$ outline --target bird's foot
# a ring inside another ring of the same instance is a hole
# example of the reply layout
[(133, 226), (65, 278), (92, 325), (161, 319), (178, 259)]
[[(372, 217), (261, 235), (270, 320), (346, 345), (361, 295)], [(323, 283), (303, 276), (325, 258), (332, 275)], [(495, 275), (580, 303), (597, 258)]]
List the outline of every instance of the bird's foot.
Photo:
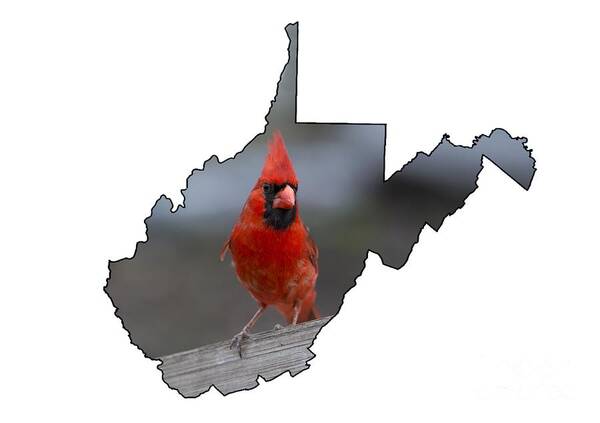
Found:
[(234, 336), (232, 340), (230, 345), (230, 349), (237, 349), (239, 354), (240, 358), (242, 358), (242, 346), (243, 340), (249, 337), (248, 333), (246, 330), (242, 330), (241, 332)]
[(283, 329), (283, 326), (281, 324), (277, 323), (276, 323), (273, 328), (273, 330), (278, 330)]

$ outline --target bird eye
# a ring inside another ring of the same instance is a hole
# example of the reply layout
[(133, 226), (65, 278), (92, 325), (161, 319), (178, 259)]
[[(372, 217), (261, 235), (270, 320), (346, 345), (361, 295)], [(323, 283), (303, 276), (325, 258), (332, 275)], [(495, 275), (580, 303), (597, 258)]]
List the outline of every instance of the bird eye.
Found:
[(272, 185), (270, 184), (268, 184), (264, 183), (262, 189), (263, 187), (263, 192), (266, 193), (270, 193), (272, 189)]

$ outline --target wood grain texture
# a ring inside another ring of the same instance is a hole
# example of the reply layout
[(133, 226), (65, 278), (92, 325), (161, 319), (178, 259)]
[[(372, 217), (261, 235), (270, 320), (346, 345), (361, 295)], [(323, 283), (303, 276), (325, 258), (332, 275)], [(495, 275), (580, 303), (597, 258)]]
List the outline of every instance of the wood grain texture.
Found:
[(241, 359), (236, 349), (231, 350), (229, 340), (166, 356), (159, 358), (163, 362), (157, 367), (162, 371), (164, 380), (171, 388), (177, 390), (183, 397), (196, 397), (205, 392), (213, 385), (224, 395), (236, 391), (254, 388), (258, 385), (257, 379), (259, 375), (268, 381), (288, 371), (293, 377), (310, 366), (306, 363), (315, 356), (309, 350), (318, 332), (331, 318), (327, 317), (301, 324), (254, 334), (243, 342)]

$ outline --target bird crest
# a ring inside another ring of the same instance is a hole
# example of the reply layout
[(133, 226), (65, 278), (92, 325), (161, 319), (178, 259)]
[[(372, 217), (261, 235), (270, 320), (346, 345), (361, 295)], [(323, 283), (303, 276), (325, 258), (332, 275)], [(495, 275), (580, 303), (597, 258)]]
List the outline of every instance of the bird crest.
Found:
[(268, 143), (268, 151), (262, 171), (260, 179), (266, 182), (278, 184), (288, 183), (297, 186), (298, 182), (296, 174), (292, 163), (290, 159), (282, 136), (280, 131), (276, 130)]

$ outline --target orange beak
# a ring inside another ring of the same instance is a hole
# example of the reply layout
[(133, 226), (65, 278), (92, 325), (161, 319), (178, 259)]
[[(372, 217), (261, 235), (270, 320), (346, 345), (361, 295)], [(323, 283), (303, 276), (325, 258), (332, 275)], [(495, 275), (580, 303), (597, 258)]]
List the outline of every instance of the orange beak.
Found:
[(286, 185), (285, 188), (280, 191), (275, 197), (273, 201), (273, 208), (290, 209), (294, 207), (295, 203), (295, 193), (293, 189), (288, 185)]

